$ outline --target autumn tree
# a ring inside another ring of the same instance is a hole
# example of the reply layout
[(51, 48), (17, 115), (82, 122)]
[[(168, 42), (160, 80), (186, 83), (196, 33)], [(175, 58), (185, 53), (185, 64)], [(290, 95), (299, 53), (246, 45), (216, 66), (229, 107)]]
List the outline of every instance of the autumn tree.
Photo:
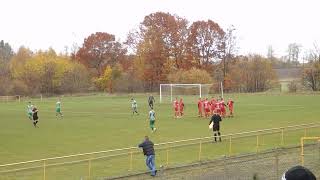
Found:
[(195, 68), (194, 66), (193, 68), (192, 68), (188, 70), (178, 70), (177, 72), (169, 74), (168, 77), (169, 82), (172, 83), (178, 83), (197, 84), (212, 84), (213, 82), (213, 80), (211, 76), (207, 71)]
[(0, 90), (0, 95), (5, 95), (9, 93), (8, 90), (9, 90), (8, 85), (10, 85), (11, 78), (10, 75), (9, 62), (14, 53), (9, 43), (5, 43), (2, 39), (0, 42), (0, 85), (1, 83)]
[(64, 72), (62, 77), (59, 91), (65, 93), (73, 93), (86, 91), (89, 88), (90, 84), (90, 78), (89, 74), (87, 70), (82, 64), (78, 63), (72, 63)]
[(191, 61), (195, 62), (198, 67), (206, 68), (215, 61), (223, 59), (223, 55), (225, 48), (225, 33), (221, 27), (218, 24), (211, 20), (206, 21), (199, 21), (193, 22), (189, 29), (188, 42), (188, 51), (190, 55)]
[(111, 34), (103, 32), (98, 32), (96, 33), (91, 35), (85, 39), (83, 44), (81, 48), (77, 51), (76, 57), (79, 61), (80, 62), (90, 69), (93, 69), (96, 73), (97, 77), (98, 76), (102, 75), (104, 70), (107, 65), (112, 66), (118, 62), (125, 54), (127, 49), (123, 48), (123, 47), (121, 43), (115, 40), (115, 36)]
[(239, 57), (236, 63), (232, 65), (230, 72), (230, 83), (232, 84), (233, 88), (239, 91), (246, 92), (261, 92), (265, 91), (271, 87), (273, 82), (277, 80), (275, 71), (272, 67), (271, 61), (258, 55), (250, 55), (247, 57)]
[(296, 66), (298, 65), (299, 61), (299, 57), (301, 49), (301, 45), (300, 45), (296, 43), (292, 43), (288, 45), (288, 59), (287, 59), (289, 63), (293, 63), (297, 65)]
[(162, 12), (157, 12), (159, 13), (154, 13), (149, 15), (145, 17), (143, 22), (141, 23), (140, 28), (138, 33), (141, 38), (139, 41), (135, 41), (139, 44), (136, 45), (137, 49), (137, 55), (136, 64), (140, 64), (139, 69), (140, 76), (141, 80), (145, 81), (146, 88), (151, 90), (158, 84), (166, 78), (165, 76), (164, 65), (168, 59), (168, 47), (166, 47), (165, 39), (167, 34), (167, 28), (170, 15)]
[(313, 63), (312, 61), (310, 67), (306, 67), (303, 71), (302, 79), (303, 83), (304, 86), (313, 91), (319, 91), (320, 89), (320, 61), (314, 61)]
[(236, 53), (237, 49), (237, 42), (236, 37), (234, 31), (236, 30), (234, 26), (232, 24), (226, 31), (222, 44), (223, 46), (222, 57), (223, 75), (224, 79), (225, 79), (229, 69), (229, 65), (233, 59)]
[(33, 52), (29, 49), (24, 47), (25, 46), (21, 46), (18, 50), (16, 54), (11, 58), (9, 66), (10, 68), (11, 73), (14, 79), (15, 78), (19, 76), (19, 75), (22, 71), (24, 66), (28, 59), (29, 60), (32, 56)]
[(115, 82), (116, 84), (116, 80), (120, 78), (122, 73), (122, 70), (120, 65), (118, 64), (114, 66), (113, 67), (109, 66), (106, 67), (104, 71), (103, 75), (102, 75), (94, 80), (94, 81), (98, 88), (102, 90), (106, 90), (110, 93), (113, 93)]
[(0, 61), (2, 61), (8, 63), (11, 58), (13, 55), (14, 54), (12, 49), (10, 45), (8, 44), (10, 43), (5, 43), (2, 39), (0, 42)]

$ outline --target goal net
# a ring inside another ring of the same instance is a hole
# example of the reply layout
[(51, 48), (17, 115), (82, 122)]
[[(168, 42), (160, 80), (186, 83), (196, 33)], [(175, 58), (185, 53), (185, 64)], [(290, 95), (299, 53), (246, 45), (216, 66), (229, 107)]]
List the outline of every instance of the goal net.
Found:
[(194, 99), (201, 98), (205, 98), (209, 96), (214, 94), (219, 95), (223, 97), (223, 88), (221, 83), (216, 83), (218, 84), (160, 84), (160, 103), (171, 102), (176, 98), (180, 98), (185, 96), (189, 96), (193, 98)]

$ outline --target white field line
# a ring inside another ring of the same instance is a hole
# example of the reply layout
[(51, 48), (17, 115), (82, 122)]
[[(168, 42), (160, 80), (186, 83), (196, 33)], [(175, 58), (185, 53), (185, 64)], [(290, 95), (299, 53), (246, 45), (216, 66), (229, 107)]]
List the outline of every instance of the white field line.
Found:
[(268, 104), (242, 104), (240, 105), (244, 105), (249, 106), (247, 105), (252, 106), (264, 106), (279, 107), (304, 107), (301, 105), (278, 105), (274, 104), (276, 105)]
[(306, 107), (296, 107), (292, 108), (280, 109), (273, 110), (269, 110), (255, 111), (251, 111), (243, 114), (248, 115), (255, 114), (263, 112), (279, 112), (293, 110), (299, 109), (303, 109)]
[[(64, 117), (68, 117), (68, 114), (73, 114), (73, 117), (83, 116), (85, 117), (90, 116), (109, 115), (121, 115), (119, 116), (125, 115), (129, 117), (130, 116), (131, 118), (132, 112), (130, 111), (126, 112), (128, 113), (120, 112), (116, 113), (110, 112), (97, 112), (99, 113), (91, 112), (85, 112), (67, 111), (62, 111), (62, 113), (66, 116)], [(249, 116), (258, 114), (266, 112), (276, 112), (274, 113), (287, 111), (294, 110), (300, 110), (306, 108), (304, 107), (293, 107), (291, 108), (271, 110), (250, 111), (243, 113), (239, 114), (242, 116)], [(54, 116), (55, 116), (55, 111), (44, 110), (39, 112), (49, 113), (47, 114), (43, 114), (41, 115), (47, 116), (48, 114)], [(185, 114), (185, 117), (188, 118), (193, 118), (197, 117), (197, 114), (192, 115), (190, 114)], [(148, 118), (142, 114), (139, 115), (134, 117), (141, 118)], [(170, 113), (168, 114), (162, 115), (162, 119), (165, 118), (167, 118), (166, 115), (169, 115), (169, 118), (172, 117)], [(7, 109), (13, 111), (18, 111), (18, 109)], [(239, 113), (235, 112), (236, 116)]]
[[(60, 111), (64, 114), (84, 114), (93, 115), (110, 114), (132, 114), (132, 111), (128, 111), (127, 113), (119, 112), (114, 113), (112, 112), (113, 110), (111, 109), (107, 109), (105, 112), (101, 111), (97, 112), (89, 111), (85, 112), (87, 111), (62, 111), (64, 110)], [(55, 109), (51, 111), (49, 110), (43, 110), (39, 109), (40, 114), (42, 112), (56, 114)], [(12, 111), (28, 113), (25, 111), (21, 111), (21, 109), (5, 109), (5, 111), (7, 110)]]

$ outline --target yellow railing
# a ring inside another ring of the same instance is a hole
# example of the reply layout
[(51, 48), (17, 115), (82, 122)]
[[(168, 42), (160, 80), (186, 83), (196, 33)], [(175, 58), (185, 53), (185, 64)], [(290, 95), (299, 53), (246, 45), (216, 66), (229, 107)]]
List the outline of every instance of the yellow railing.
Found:
[(314, 140), (319, 142), (320, 144), (320, 137), (309, 137), (303, 136), (305, 137), (301, 137), (300, 144), (301, 142), (301, 164), (303, 167), (305, 163), (304, 160), (305, 153), (304, 149), (304, 145), (306, 140)]
[[(122, 158), (127, 155), (128, 159), (128, 167), (120, 171), (115, 174), (125, 174), (127, 169), (131, 172), (134, 170), (134, 160), (133, 156), (136, 154), (141, 153), (140, 149), (136, 147), (129, 147), (125, 148), (102, 151), (78, 154), (56, 157), (21, 162), (5, 164), (0, 165), (0, 177), (5, 174), (16, 173), (21, 171), (25, 171), (37, 169), (42, 169), (43, 171), (42, 179), (46, 180), (48, 177), (47, 168), (52, 167), (60, 167), (66, 165), (71, 165), (79, 163), (87, 163), (86, 179), (91, 179), (93, 167), (92, 163), (97, 160), (112, 158)], [(269, 135), (279, 135), (278, 143), (272, 144), (275, 145), (269, 148), (275, 148), (285, 146), (285, 133), (292, 131), (303, 130), (304, 136), (307, 136), (308, 130), (320, 127), (320, 123), (312, 123), (308, 124), (304, 124), (285, 127), (275, 128), (229, 134), (221, 136), (224, 143), (228, 146), (227, 155), (232, 156), (235, 150), (234, 145), (234, 141), (241, 138), (255, 138), (255, 152), (260, 152), (264, 141), (263, 137)], [(170, 152), (178, 148), (181, 148), (193, 146), (199, 146), (197, 152), (197, 157), (196, 161), (200, 161), (203, 160), (203, 151), (204, 145), (212, 141), (212, 135), (207, 137), (197, 138), (161, 143), (155, 144), (156, 152), (165, 151), (165, 157), (163, 162), (167, 167), (170, 163)], [(107, 176), (104, 174), (99, 174), (99, 176)], [(301, 139), (301, 145), (303, 146), (302, 141)], [(303, 155), (302, 151), (301, 155)]]

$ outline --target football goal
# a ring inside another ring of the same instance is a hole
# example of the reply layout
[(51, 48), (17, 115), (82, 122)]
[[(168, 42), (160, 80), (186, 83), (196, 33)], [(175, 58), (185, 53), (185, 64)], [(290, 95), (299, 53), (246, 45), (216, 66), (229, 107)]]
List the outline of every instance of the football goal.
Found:
[(223, 97), (223, 87), (222, 83), (218, 83), (216, 84), (160, 84), (160, 103), (167, 102), (172, 102), (175, 97), (188, 96), (193, 96), (201, 98), (208, 97), (209, 94), (217, 94)]

